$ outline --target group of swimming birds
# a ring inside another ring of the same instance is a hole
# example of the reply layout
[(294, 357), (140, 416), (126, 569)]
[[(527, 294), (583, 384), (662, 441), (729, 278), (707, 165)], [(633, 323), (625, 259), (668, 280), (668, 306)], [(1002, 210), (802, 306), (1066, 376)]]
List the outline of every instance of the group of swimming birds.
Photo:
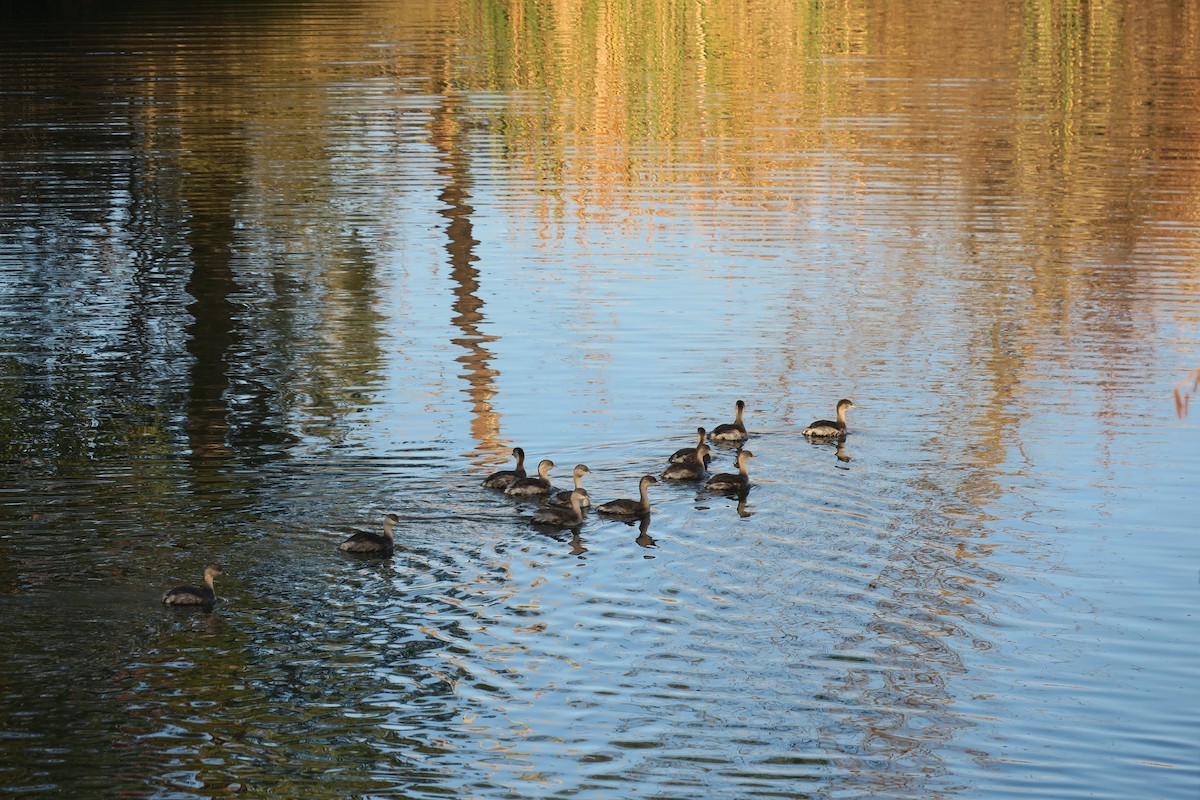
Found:
[[(583, 522), (585, 508), (591, 508), (590, 496), (582, 484), (582, 476), (591, 472), (586, 465), (578, 464), (573, 471), (574, 489), (555, 492), (548, 474), (556, 465), (549, 459), (540, 460), (535, 477), (528, 475), (524, 466), (525, 452), (518, 446), (511, 451), (517, 462), (513, 469), (494, 472), (482, 482), (482, 487), (502, 490), (509, 496), (547, 499), (547, 504), (533, 515), (532, 523), (572, 529)], [(737, 400), (733, 422), (718, 425), (711, 431), (698, 427), (696, 446), (679, 449), (669, 456), (668, 464), (661, 476), (664, 480), (688, 482), (701, 480), (707, 472), (712, 452), (707, 442), (740, 446), (750, 437), (743, 421), (745, 402)], [(394, 513), (384, 517), (383, 533), (357, 532), (338, 545), (342, 552), (388, 557), (394, 553), (393, 529), (400, 519)], [(211, 606), (216, 600), (214, 577), (223, 573), (218, 565), (206, 567), (203, 586), (184, 585), (168, 590), (162, 598), (163, 604), (181, 606)], [(635, 519), (649, 516), (651, 509), (647, 487), (659, 483), (659, 477), (646, 475), (639, 480), (639, 500), (617, 499), (596, 506), (594, 511), (608, 516)], [(713, 474), (703, 483), (707, 490), (726, 494), (742, 493), (750, 487), (747, 461), (755, 456), (749, 450), (739, 449), (735, 461), (738, 472)], [(801, 432), (805, 436), (820, 439), (832, 439), (846, 435), (846, 410), (856, 407), (851, 400), (843, 399), (836, 404), (836, 420), (817, 420)]]

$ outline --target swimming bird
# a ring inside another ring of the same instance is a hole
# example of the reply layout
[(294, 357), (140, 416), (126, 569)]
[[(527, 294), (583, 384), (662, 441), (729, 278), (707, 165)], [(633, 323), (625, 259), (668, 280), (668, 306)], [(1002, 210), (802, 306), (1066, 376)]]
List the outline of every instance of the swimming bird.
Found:
[(845, 433), (847, 426), (845, 417), (848, 409), (857, 407), (850, 399), (842, 399), (837, 402), (836, 411), (837, 420), (833, 421), (829, 420), (817, 420), (802, 431), (802, 435), (816, 437), (830, 437), (839, 436)]
[(199, 587), (192, 585), (181, 585), (168, 590), (162, 595), (162, 603), (169, 605), (192, 606), (212, 606), (216, 600), (214, 584), (214, 577), (223, 573), (222, 567), (215, 565), (211, 565), (205, 568), (204, 577), (204, 587)]
[(555, 467), (555, 463), (547, 458), (539, 462), (537, 477), (526, 477), (515, 480), (505, 489), (505, 493), (514, 496), (533, 496), (550, 494), (552, 487), (549, 478), (549, 470)]
[(682, 448), (674, 452), (669, 458), (670, 463), (685, 463), (695, 461), (696, 453), (697, 448), (705, 442), (706, 436), (706, 430), (702, 427), (697, 428), (698, 439), (696, 447), (692, 447)]
[(749, 451), (743, 450), (738, 453), (736, 462), (739, 472), (735, 474), (731, 473), (722, 473), (712, 476), (705, 484), (705, 488), (715, 491), (724, 492), (731, 492), (743, 490), (749, 486), (749, 478), (746, 462), (755, 456)]
[(650, 514), (651, 509), (648, 494), (648, 486), (659, 483), (657, 478), (651, 475), (645, 475), (640, 479), (639, 486), (640, 499), (636, 501), (631, 499), (618, 499), (601, 504), (596, 509), (598, 513), (616, 516), (637, 517), (642, 517)]
[(535, 524), (546, 525), (552, 525), (562, 527), (575, 527), (583, 523), (583, 513), (581, 504), (584, 496), (582, 488), (571, 491), (569, 508), (554, 507), (550, 506), (541, 509), (533, 516), (532, 520)]
[(692, 462), (669, 464), (663, 474), (663, 478), (669, 480), (691, 481), (700, 479), (705, 473), (711, 449), (707, 444), (700, 444), (696, 449), (696, 459)]
[(400, 520), (396, 514), (389, 514), (384, 517), (382, 534), (370, 532), (358, 532), (352, 535), (341, 543), (338, 549), (350, 553), (392, 556), (394, 549), (393, 527)]
[(745, 402), (739, 399), (736, 403), (735, 420), (731, 423), (719, 424), (708, 436), (713, 442), (739, 442), (748, 438), (748, 434), (743, 422), (743, 414), (745, 407)]
[(511, 470), (501, 470), (493, 473), (483, 481), (482, 486), (486, 488), (493, 488), (502, 489), (507, 488), (513, 481), (523, 478), (527, 475), (524, 465), (525, 454), (523, 448), (517, 447), (511, 451), (517, 462), (515, 468)]
[[(582, 475), (590, 473), (590, 469), (586, 465), (580, 464), (573, 469), (574, 489), (582, 492), (581, 507), (586, 508), (590, 506), (590, 496), (582, 484)], [(569, 507), (573, 490), (564, 490), (552, 496), (549, 501), (550, 505), (558, 507)]]

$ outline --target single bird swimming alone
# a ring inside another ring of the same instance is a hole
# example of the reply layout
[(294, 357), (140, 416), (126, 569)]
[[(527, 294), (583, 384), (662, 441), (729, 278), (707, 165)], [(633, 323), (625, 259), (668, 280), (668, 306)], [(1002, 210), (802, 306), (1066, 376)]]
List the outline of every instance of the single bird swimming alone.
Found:
[(555, 467), (554, 462), (548, 459), (544, 459), (538, 463), (538, 476), (521, 478), (514, 481), (505, 489), (506, 494), (517, 496), (528, 496), (547, 495), (553, 490), (549, 478), (549, 470)]
[(162, 603), (168, 605), (191, 606), (212, 606), (216, 600), (214, 584), (214, 577), (223, 573), (222, 567), (215, 565), (210, 565), (204, 571), (204, 586), (183, 585), (167, 590), (162, 597)]
[(640, 479), (639, 486), (640, 499), (636, 501), (631, 499), (619, 499), (607, 502), (596, 507), (597, 512), (608, 515), (630, 517), (644, 517), (650, 514), (651, 508), (648, 493), (648, 486), (659, 483), (657, 478), (651, 475), (645, 475)]
[(352, 553), (391, 556), (394, 550), (393, 526), (400, 520), (396, 514), (389, 514), (384, 517), (382, 534), (370, 532), (358, 532), (352, 535), (341, 543), (338, 549), (344, 552)]
[(695, 461), (697, 448), (705, 443), (706, 435), (706, 429), (698, 426), (697, 431), (698, 439), (696, 447), (692, 447), (682, 448), (674, 452), (669, 458), (670, 463), (686, 463)]
[(517, 463), (514, 469), (494, 472), (483, 481), (482, 486), (486, 488), (493, 488), (502, 489), (507, 488), (513, 481), (523, 478), (527, 475), (524, 465), (525, 454), (522, 448), (517, 447), (512, 450), (512, 454), (516, 459)]
[[(573, 471), (574, 489), (583, 492), (583, 497), (581, 505), (584, 509), (590, 506), (590, 495), (583, 486), (582, 481), (582, 475), (590, 473), (590, 470), (586, 465), (578, 464)], [(566, 508), (570, 506), (570, 499), (574, 490), (563, 490), (551, 496), (548, 503), (553, 506)]]
[(733, 422), (719, 425), (712, 431), (709, 437), (713, 442), (740, 442), (748, 438), (748, 434), (743, 422), (743, 414), (746, 403), (742, 400), (737, 400), (736, 405), (735, 418)]
[(803, 435), (817, 437), (832, 437), (844, 435), (847, 427), (845, 416), (848, 409), (856, 407), (850, 399), (840, 399), (836, 407), (836, 420), (817, 420), (801, 432)]
[(575, 489), (570, 494), (569, 508), (565, 508), (549, 506), (541, 509), (533, 516), (532, 520), (535, 524), (565, 527), (575, 527), (583, 523), (582, 501), (584, 497), (584, 489)]
[(747, 467), (747, 461), (755, 456), (749, 451), (743, 450), (738, 453), (736, 462), (739, 472), (735, 474), (731, 473), (721, 473), (713, 476), (705, 483), (705, 487), (710, 490), (722, 492), (733, 492), (743, 490), (749, 486), (749, 479)]
[(663, 478), (669, 480), (691, 481), (700, 479), (705, 473), (708, 460), (712, 449), (706, 444), (700, 444), (696, 449), (696, 459), (690, 462), (669, 464), (663, 474)]

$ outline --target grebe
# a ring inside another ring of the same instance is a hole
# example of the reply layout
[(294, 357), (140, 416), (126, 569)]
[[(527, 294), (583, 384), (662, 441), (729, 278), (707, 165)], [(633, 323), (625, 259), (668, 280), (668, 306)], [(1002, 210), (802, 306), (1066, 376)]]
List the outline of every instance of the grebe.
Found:
[(583, 511), (581, 505), (584, 495), (583, 489), (576, 489), (570, 493), (570, 508), (548, 507), (540, 509), (532, 518), (533, 523), (543, 525), (551, 525), (563, 527), (575, 527), (583, 523)]
[(512, 449), (512, 454), (517, 460), (515, 468), (511, 470), (502, 470), (493, 473), (483, 481), (482, 486), (486, 488), (493, 488), (502, 489), (507, 488), (513, 481), (523, 478), (527, 475), (524, 465), (525, 454), (522, 448), (517, 447)]
[(184, 585), (178, 586), (165, 592), (162, 597), (162, 603), (169, 605), (194, 606), (212, 606), (216, 600), (214, 584), (214, 577), (223, 573), (222, 567), (215, 565), (210, 565), (204, 571), (204, 586)]
[(704, 476), (711, 449), (707, 444), (700, 444), (696, 449), (696, 459), (690, 462), (671, 464), (665, 470), (662, 477), (668, 480), (679, 480), (686, 481), (697, 480)]
[(517, 496), (526, 496), (545, 495), (550, 493), (552, 489), (548, 474), (550, 469), (555, 467), (555, 463), (547, 458), (539, 462), (537, 477), (530, 477), (520, 478), (512, 482), (505, 490), (506, 494)]
[(705, 488), (715, 491), (724, 492), (730, 492), (742, 490), (749, 486), (749, 479), (746, 462), (755, 456), (749, 451), (743, 450), (738, 453), (736, 462), (739, 472), (735, 474), (731, 473), (722, 473), (712, 476), (705, 484)]
[(670, 463), (686, 463), (695, 461), (697, 448), (705, 442), (706, 436), (706, 430), (702, 427), (697, 428), (698, 439), (696, 447), (683, 448), (676, 451), (669, 457)]
[(642, 517), (650, 514), (651, 508), (648, 493), (648, 486), (659, 483), (657, 478), (651, 475), (645, 475), (640, 479), (639, 486), (640, 500), (619, 499), (604, 503), (597, 507), (596, 511), (602, 514), (631, 517)]
[[(582, 475), (590, 473), (590, 469), (586, 465), (580, 464), (573, 469), (574, 489), (582, 492), (582, 498), (581, 505), (584, 509), (590, 506), (590, 496), (582, 484)], [(570, 490), (564, 490), (552, 496), (549, 501), (550, 505), (558, 507), (569, 507), (573, 492)]]
[(713, 442), (741, 442), (749, 437), (743, 422), (743, 414), (746, 403), (742, 400), (737, 400), (734, 422), (719, 425), (712, 431), (709, 437)]
[(837, 404), (836, 409), (837, 421), (825, 420), (818, 420), (802, 431), (802, 435), (817, 437), (830, 437), (839, 436), (845, 433), (847, 428), (845, 416), (848, 409), (857, 407), (850, 399), (840, 399)]
[(383, 524), (383, 533), (361, 532), (355, 533), (340, 544), (338, 549), (344, 552), (388, 556), (393, 554), (394, 548), (393, 527), (400, 520), (396, 514), (389, 514), (384, 517)]

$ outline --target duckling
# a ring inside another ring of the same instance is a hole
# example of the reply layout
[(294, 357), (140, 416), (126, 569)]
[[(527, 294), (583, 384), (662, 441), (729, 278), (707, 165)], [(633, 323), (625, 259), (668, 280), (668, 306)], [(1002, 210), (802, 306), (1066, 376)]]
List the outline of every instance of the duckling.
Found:
[(706, 430), (702, 427), (697, 428), (698, 439), (696, 447), (692, 447), (682, 448), (674, 452), (669, 458), (670, 463), (686, 463), (695, 461), (696, 453), (697, 448), (705, 442), (706, 436)]
[(639, 486), (640, 499), (636, 501), (622, 498), (604, 503), (597, 507), (596, 511), (602, 514), (631, 517), (641, 517), (649, 515), (651, 509), (648, 494), (648, 486), (659, 483), (657, 478), (651, 475), (645, 475), (640, 479)]
[(505, 490), (506, 494), (514, 496), (527, 496), (548, 495), (553, 489), (549, 479), (549, 470), (555, 467), (554, 462), (546, 458), (539, 462), (537, 477), (530, 477), (520, 478), (512, 482)]
[(836, 421), (826, 420), (818, 420), (802, 431), (802, 435), (816, 437), (831, 437), (840, 436), (846, 432), (847, 425), (845, 417), (848, 409), (857, 407), (850, 399), (840, 399), (836, 406)]
[(396, 514), (389, 514), (384, 517), (382, 534), (370, 532), (359, 532), (355, 533), (340, 543), (338, 550), (349, 553), (377, 555), (386, 557), (391, 556), (394, 551), (393, 527), (400, 520)]
[(517, 447), (511, 451), (517, 462), (514, 469), (494, 472), (483, 481), (482, 486), (488, 488), (506, 489), (512, 482), (527, 476), (524, 464), (525, 454), (523, 448)]
[(204, 587), (199, 587), (192, 585), (181, 585), (168, 590), (162, 595), (162, 603), (168, 605), (191, 606), (201, 606), (208, 607), (213, 605), (217, 599), (214, 586), (214, 577), (223, 573), (222, 567), (215, 565), (209, 565), (204, 571)]
[(745, 407), (745, 402), (739, 399), (736, 403), (735, 418), (733, 422), (719, 425), (710, 433), (709, 438), (715, 442), (737, 443), (743, 441), (749, 437), (743, 422), (743, 414)]
[(540, 509), (532, 518), (533, 523), (543, 525), (550, 525), (571, 528), (582, 524), (583, 518), (582, 501), (585, 493), (581, 488), (571, 491), (570, 500), (570, 509), (550, 506)]
[[(590, 496), (582, 484), (582, 475), (590, 473), (590, 469), (586, 465), (580, 464), (573, 469), (574, 489), (581, 491), (583, 495), (581, 507), (585, 508), (590, 507)], [(569, 507), (573, 490), (564, 490), (552, 496), (549, 501), (550, 505), (558, 507)]]
[(712, 449), (706, 444), (700, 444), (696, 449), (696, 458), (693, 462), (670, 464), (665, 470), (662, 477), (668, 480), (690, 481), (700, 479), (705, 473), (708, 460)]
[(738, 453), (736, 462), (739, 472), (735, 474), (731, 473), (722, 473), (712, 476), (705, 484), (705, 488), (713, 491), (724, 492), (733, 492), (745, 489), (749, 486), (749, 480), (747, 466), (747, 461), (755, 456), (749, 451), (743, 450)]

